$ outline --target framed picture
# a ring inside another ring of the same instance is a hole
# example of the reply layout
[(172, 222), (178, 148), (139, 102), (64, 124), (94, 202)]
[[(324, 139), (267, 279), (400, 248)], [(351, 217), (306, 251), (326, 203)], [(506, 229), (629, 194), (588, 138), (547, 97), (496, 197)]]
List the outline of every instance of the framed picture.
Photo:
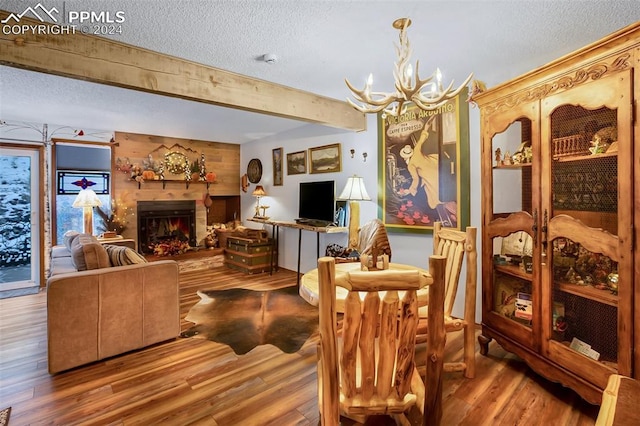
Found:
[(276, 148), (272, 150), (273, 168), (273, 186), (279, 186), (283, 185), (283, 167), (282, 162), (283, 152), (283, 148)]
[(309, 149), (310, 165), (310, 174), (322, 173), (341, 172), (341, 147), (340, 143), (333, 144), (311, 148)]
[(287, 175), (305, 174), (307, 171), (307, 151), (298, 151), (300, 152), (288, 153), (287, 156)]
[(389, 232), (432, 233), (434, 222), (439, 221), (446, 227), (464, 229), (469, 223), (469, 140), (468, 107), (465, 90), (455, 98), (434, 111), (424, 111), (413, 105), (408, 108), (406, 113), (398, 117), (378, 114), (379, 144), (379, 206), (379, 215)]

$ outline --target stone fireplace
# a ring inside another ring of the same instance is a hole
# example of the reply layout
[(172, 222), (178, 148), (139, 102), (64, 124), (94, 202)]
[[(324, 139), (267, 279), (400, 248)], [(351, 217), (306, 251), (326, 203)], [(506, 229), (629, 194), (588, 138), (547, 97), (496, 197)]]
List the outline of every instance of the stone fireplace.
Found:
[(137, 201), (137, 219), (139, 251), (145, 254), (152, 254), (155, 247), (159, 244), (188, 243), (191, 247), (197, 246), (196, 229), (196, 208), (194, 200), (170, 200), (166, 201)]

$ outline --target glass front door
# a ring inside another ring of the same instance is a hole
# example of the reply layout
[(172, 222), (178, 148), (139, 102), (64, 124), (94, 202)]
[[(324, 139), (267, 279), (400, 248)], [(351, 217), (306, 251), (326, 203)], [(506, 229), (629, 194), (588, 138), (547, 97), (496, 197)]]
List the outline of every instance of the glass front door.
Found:
[(0, 146), (0, 298), (36, 293), (40, 285), (39, 232), (40, 228), (39, 221), (40, 214), (39, 209), (39, 149), (17, 148)]

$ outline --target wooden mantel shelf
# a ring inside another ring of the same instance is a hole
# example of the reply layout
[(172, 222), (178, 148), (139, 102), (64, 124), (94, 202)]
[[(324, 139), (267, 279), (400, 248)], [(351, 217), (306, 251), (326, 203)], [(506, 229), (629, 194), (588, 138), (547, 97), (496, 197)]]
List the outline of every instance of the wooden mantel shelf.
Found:
[(174, 183), (184, 183), (187, 190), (191, 184), (206, 184), (206, 188), (209, 189), (210, 185), (218, 183), (217, 182), (199, 181), (190, 181), (174, 179), (155, 179), (153, 180), (145, 180), (142, 182), (137, 182), (138, 188), (140, 190), (143, 184), (151, 183), (153, 184), (162, 183), (162, 188), (165, 189), (167, 182)]

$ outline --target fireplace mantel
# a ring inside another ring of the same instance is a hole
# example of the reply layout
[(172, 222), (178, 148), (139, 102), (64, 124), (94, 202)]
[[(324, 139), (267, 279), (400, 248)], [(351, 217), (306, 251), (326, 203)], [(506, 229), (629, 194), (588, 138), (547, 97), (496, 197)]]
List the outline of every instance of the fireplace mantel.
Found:
[[(207, 187), (207, 182), (196, 181), (187, 186), (186, 181), (172, 180), (146, 180), (139, 188), (137, 182), (131, 180), (130, 173), (125, 173), (114, 166), (112, 173), (112, 182), (113, 198), (130, 207), (135, 213), (137, 201), (184, 200), (195, 200), (196, 218), (196, 241), (200, 244), (207, 237), (207, 223), (225, 223), (236, 218), (240, 211), (240, 145), (210, 141), (189, 140), (155, 135), (116, 132), (115, 139), (119, 144), (113, 146), (112, 158), (143, 167), (145, 162), (149, 160), (147, 154), (162, 146), (171, 147), (177, 144), (195, 153), (204, 154), (206, 161), (206, 170), (217, 173), (216, 183)], [(138, 237), (137, 218), (132, 217), (122, 236), (133, 239)], [(208, 209), (204, 202), (209, 194), (213, 197), (213, 203)], [(156, 160), (161, 157), (154, 154)]]

